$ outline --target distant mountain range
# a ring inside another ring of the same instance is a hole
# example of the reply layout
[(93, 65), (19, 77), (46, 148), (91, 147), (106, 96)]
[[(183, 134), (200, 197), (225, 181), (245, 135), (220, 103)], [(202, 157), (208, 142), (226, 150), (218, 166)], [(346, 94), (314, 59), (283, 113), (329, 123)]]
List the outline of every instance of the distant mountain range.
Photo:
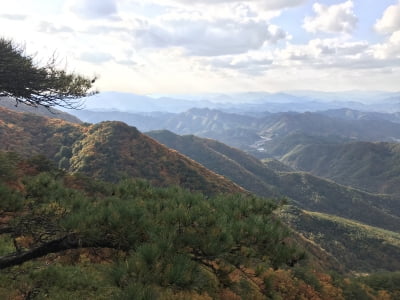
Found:
[(378, 92), (353, 92), (333, 93), (298, 91), (293, 92), (277, 93), (256, 92), (227, 94), (204, 94), (158, 95), (146, 96), (129, 93), (109, 92), (103, 92), (97, 95), (87, 98), (85, 101), (86, 110), (103, 111), (116, 111), (136, 113), (151, 112), (169, 112), (176, 113), (183, 112), (191, 108), (206, 108), (217, 109), (229, 112), (280, 112), (295, 111), (299, 112), (346, 108), (365, 111), (390, 112), (395, 112), (399, 110), (400, 104), (400, 93)]
[(275, 142), (289, 135), (302, 133), (306, 135), (315, 136), (335, 137), (342, 140), (355, 141), (380, 141), (393, 142), (400, 141), (400, 126), (398, 113), (364, 113), (359, 111), (339, 110), (331, 110), (319, 112), (298, 112), (245, 114), (229, 113), (218, 110), (206, 108), (193, 108), (185, 112), (173, 114), (169, 113), (149, 113), (143, 114), (123, 112), (112, 112), (76, 111), (75, 115), (84, 121), (94, 123), (109, 120), (120, 120), (143, 131), (147, 131), (163, 129), (169, 130), (177, 134), (193, 134), (197, 136), (215, 139), (234, 147), (239, 148), (261, 158), (269, 157), (269, 148), (274, 146)]
[(321, 114), (334, 118), (338, 118), (348, 120), (381, 120), (393, 122), (400, 123), (400, 106), (397, 111), (393, 113), (387, 113), (359, 111), (345, 108), (333, 110), (320, 111)]

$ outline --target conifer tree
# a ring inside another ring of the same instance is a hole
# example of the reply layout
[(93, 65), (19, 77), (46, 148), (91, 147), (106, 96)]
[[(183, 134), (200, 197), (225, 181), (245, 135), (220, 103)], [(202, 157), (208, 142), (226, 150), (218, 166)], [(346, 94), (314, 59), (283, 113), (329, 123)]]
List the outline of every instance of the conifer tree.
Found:
[(40, 66), (35, 61), (35, 57), (25, 53), (24, 48), (17, 45), (11, 40), (0, 38), (0, 97), (10, 97), (16, 99), (16, 104), (23, 103), (34, 107), (41, 106), (48, 108), (55, 106), (70, 108), (78, 108), (81, 104), (79, 99), (96, 93), (95, 91), (91, 91), (96, 78), (92, 79), (57, 68), (57, 61), (53, 55), (44, 66)]

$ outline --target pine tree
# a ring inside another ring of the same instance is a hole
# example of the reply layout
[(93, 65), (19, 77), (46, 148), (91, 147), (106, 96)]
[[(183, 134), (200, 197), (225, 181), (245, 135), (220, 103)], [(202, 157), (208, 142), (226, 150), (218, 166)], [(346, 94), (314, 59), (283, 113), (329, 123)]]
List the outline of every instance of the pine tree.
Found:
[(85, 97), (97, 93), (90, 91), (96, 78), (91, 79), (72, 73), (68, 73), (64, 70), (57, 68), (57, 63), (55, 57), (51, 57), (46, 65), (40, 66), (36, 63), (33, 56), (27, 55), (22, 47), (18, 46), (9, 40), (0, 37), (0, 97), (10, 97), (15, 99), (17, 104), (22, 103), (35, 107), (39, 106), (43, 106), (47, 108), (57, 106), (68, 108), (78, 108), (80, 104), (79, 98)]

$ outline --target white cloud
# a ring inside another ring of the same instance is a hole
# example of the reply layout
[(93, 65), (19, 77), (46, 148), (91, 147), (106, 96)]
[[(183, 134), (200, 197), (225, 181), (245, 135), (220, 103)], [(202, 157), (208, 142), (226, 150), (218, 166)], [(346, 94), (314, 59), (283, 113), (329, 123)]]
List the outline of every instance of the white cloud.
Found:
[(184, 49), (185, 53), (190, 55), (207, 56), (213, 56), (244, 53), (250, 50), (258, 49), (266, 43), (275, 43), (287, 37), (287, 34), (281, 29), (264, 21), (248, 20), (219, 19), (209, 20), (201, 18), (196, 19), (190, 18), (185, 19), (173, 19), (163, 20), (158, 23), (141, 23), (140, 27), (134, 29), (134, 36), (139, 45), (143, 47), (155, 48), (178, 47)]
[(349, 42), (342, 39), (315, 39), (310, 41), (304, 45), (289, 45), (284, 49), (275, 51), (274, 56), (275, 58), (274, 65), (278, 67), (293, 67), (305, 69), (313, 69), (317, 71), (327, 70), (331, 69), (352, 71), (364, 69), (364, 70), (387, 71), (400, 66), (400, 32), (393, 34), (391, 38), (385, 43), (376, 45), (370, 44), (366, 41)]
[(270, 0), (268, 1), (258, 1), (258, 4), (262, 7), (268, 10), (281, 10), (286, 8), (299, 6), (303, 4), (309, 0)]
[[(395, 55), (400, 52), (400, 32), (395, 35), (385, 44), (379, 46), (371, 45), (366, 41), (350, 42), (340, 38), (324, 39), (315, 39), (311, 40), (306, 44), (289, 44), (283, 49), (253, 51), (247, 54), (239, 55), (225, 56), (202, 61), (218, 69), (232, 70), (241, 73), (261, 76), (271, 70), (285, 69), (289, 70), (293, 68), (297, 69), (318, 71), (334, 69), (339, 70), (380, 69), (389, 68), (400, 64), (400, 60)], [(385, 53), (386, 57), (379, 57), (383, 55)]]
[(351, 42), (347, 42), (341, 39), (314, 39), (303, 45), (289, 45), (284, 49), (276, 51), (274, 55), (276, 59), (274, 64), (280, 66), (310, 68), (317, 70), (328, 69), (339, 69), (348, 70), (385, 68), (393, 66), (393, 60), (383, 60), (378, 58), (375, 54), (377, 50), (366, 41)]
[(273, 62), (273, 57), (272, 59), (271, 54), (259, 52), (254, 53), (232, 56), (227, 56), (208, 59), (207, 63), (210, 64), (213, 68), (220, 69), (225, 69), (235, 71), (241, 73), (245, 73), (251, 75), (261, 75), (272, 66)]
[(92, 51), (90, 52), (86, 52), (82, 53), (79, 57), (80, 60), (92, 63), (99, 64), (111, 61), (114, 59), (113, 56), (108, 53), (104, 52), (98, 52)]
[(38, 26), (37, 29), (39, 32), (46, 33), (51, 33), (49, 34), (58, 33), (73, 33), (74, 31), (71, 27), (64, 25), (57, 25), (53, 23), (45, 21), (41, 21)]
[(229, 3), (227, 4), (244, 3), (250, 3), (255, 4), (260, 7), (267, 10), (281, 10), (286, 8), (295, 7), (303, 4), (309, 0), (167, 0), (167, 2), (172, 2), (179, 3), (192, 6), (192, 5), (199, 4), (211, 5)]
[(67, 9), (80, 17), (85, 18), (93, 19), (114, 17), (117, 13), (117, 5), (116, 0), (101, 0), (97, 1), (89, 0), (69, 0), (66, 5)]
[(395, 59), (399, 59), (400, 57), (400, 30), (395, 32), (390, 36), (390, 37), (385, 43), (379, 44), (373, 46), (373, 52), (375, 57), (382, 60)]
[(368, 42), (364, 41), (351, 42), (345, 41), (342, 39), (314, 39), (309, 42), (309, 47), (315, 49), (319, 56), (322, 57), (332, 55), (338, 57), (342, 57), (358, 55), (366, 51), (369, 46)]
[(318, 32), (337, 33), (351, 33), (355, 28), (357, 24), (358, 20), (353, 11), (353, 1), (346, 1), (346, 2), (339, 4), (328, 6), (318, 3), (313, 4), (313, 9), (316, 14), (314, 17), (305, 17), (303, 25), (304, 29), (310, 32), (314, 33)]
[(396, 5), (392, 5), (387, 8), (384, 13), (381, 19), (377, 20), (376, 24), (375, 25), (375, 30), (376, 30), (381, 33), (392, 33), (395, 31), (400, 30), (400, 0)]
[(213, 58), (203, 59), (202, 64), (208, 64), (215, 70), (223, 70), (255, 76), (262, 76), (272, 70), (275, 72), (280, 69), (287, 69), (296, 68), (317, 70), (330, 69), (334, 68), (339, 69), (346, 69), (375, 68), (383, 66), (382, 62), (378, 61), (368, 53), (370, 46), (367, 41), (353, 42), (347, 42), (343, 39), (336, 38), (332, 39), (315, 39), (310, 41), (306, 44), (287, 44), (285, 48), (272, 50), (265, 47), (261, 50), (251, 51), (249, 53), (237, 55), (230, 55)]
[(1, 18), (17, 21), (22, 21), (27, 19), (27, 15), (19, 14), (0, 14), (0, 18)]

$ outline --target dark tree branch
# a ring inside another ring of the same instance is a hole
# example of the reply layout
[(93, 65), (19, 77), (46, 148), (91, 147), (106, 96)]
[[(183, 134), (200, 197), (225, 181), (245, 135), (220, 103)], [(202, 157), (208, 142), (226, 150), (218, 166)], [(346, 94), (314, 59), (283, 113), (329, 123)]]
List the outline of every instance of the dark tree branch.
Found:
[(3, 234), (13, 233), (13, 228), (11, 227), (3, 227), (1, 228), (0, 229), (0, 235)]
[[(39, 258), (51, 253), (56, 253), (67, 250), (81, 248), (91, 248), (95, 247), (99, 248), (109, 248), (120, 249), (113, 244), (107, 241), (89, 242), (82, 240), (75, 234), (71, 234), (58, 239), (54, 240), (44, 244), (38, 247), (22, 253), (18, 253), (18, 252), (7, 255), (0, 258), (0, 270), (10, 267), (18, 265), (33, 259)], [(121, 249), (122, 250), (128, 250), (126, 249)]]
[(34, 57), (25, 54), (24, 49), (15, 45), (12, 41), (0, 38), (0, 97), (10, 97), (16, 99), (16, 105), (22, 103), (32, 106), (43, 106), (47, 108), (58, 106), (75, 109), (80, 107), (81, 103), (78, 99), (95, 94), (97, 91), (90, 91), (96, 78), (88, 78), (72, 73), (68, 73), (64, 70), (59, 70), (56, 66), (57, 64), (54, 55), (45, 66), (38, 66), (34, 61)]

